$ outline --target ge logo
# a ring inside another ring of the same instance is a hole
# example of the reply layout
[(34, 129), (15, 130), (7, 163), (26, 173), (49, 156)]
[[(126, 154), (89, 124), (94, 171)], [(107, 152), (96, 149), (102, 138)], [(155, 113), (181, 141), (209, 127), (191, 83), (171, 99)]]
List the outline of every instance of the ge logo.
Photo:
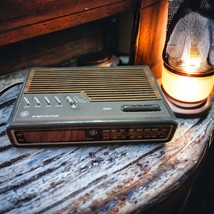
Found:
[(27, 111), (22, 111), (20, 114), (21, 117), (27, 117), (29, 114), (29, 112)]
[(97, 130), (90, 130), (89, 133), (92, 137), (93, 136), (97, 135)]

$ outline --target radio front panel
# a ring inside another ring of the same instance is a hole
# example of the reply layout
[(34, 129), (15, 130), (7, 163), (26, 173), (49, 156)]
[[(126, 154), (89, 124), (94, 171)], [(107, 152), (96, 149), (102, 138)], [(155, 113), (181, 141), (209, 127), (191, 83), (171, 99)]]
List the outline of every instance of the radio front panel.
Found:
[(31, 130), (11, 130), (11, 136), (13, 140), (16, 144), (20, 146), (33, 145), (41, 145), (68, 144), (91, 143), (112, 143), (140, 142), (142, 141), (147, 142), (157, 142), (155, 141), (164, 142), (170, 140), (173, 133), (173, 123), (172, 125), (156, 126), (146, 126), (127, 128), (116, 127), (112, 128), (111, 127), (105, 128), (77, 128), (79, 129), (66, 128), (54, 130), (49, 129), (45, 130), (45, 129), (40, 130), (35, 129)]

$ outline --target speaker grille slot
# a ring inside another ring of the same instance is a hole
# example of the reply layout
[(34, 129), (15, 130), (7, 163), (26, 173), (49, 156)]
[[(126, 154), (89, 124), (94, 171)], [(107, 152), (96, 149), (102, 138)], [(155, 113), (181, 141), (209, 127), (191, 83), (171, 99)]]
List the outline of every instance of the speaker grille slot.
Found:
[(90, 101), (111, 101), (134, 100), (154, 100), (161, 99), (160, 95), (151, 77), (150, 73), (143, 65), (141, 69), (125, 68), (96, 68), (90, 67), (92, 68), (68, 69), (52, 69), (34, 70), (31, 72), (25, 87), (25, 93), (66, 93), (79, 92), (83, 93), (87, 96)]

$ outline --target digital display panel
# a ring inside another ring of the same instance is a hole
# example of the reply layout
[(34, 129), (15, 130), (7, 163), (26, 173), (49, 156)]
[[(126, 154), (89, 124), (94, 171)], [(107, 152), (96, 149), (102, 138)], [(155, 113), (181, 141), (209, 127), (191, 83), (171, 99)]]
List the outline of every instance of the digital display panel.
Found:
[(63, 131), (58, 130), (56, 131), (32, 131), (23, 132), (23, 136), (25, 140), (25, 142), (61, 142), (78, 141), (84, 141), (85, 139), (85, 131), (83, 130), (61, 130)]
[(152, 141), (157, 140), (167, 140), (172, 129), (172, 126), (166, 126), (164, 127), (157, 127), (125, 128), (96, 128), (76, 129), (54, 130), (47, 130), (41, 131), (43, 130), (27, 131), (16, 131), (14, 132), (16, 139), (19, 144), (49, 144), (65, 143), (66, 144), (78, 142), (97, 142), (104, 141), (102, 142), (109, 141), (127, 141), (132, 140), (136, 141), (145, 140), (147, 141), (152, 140)]

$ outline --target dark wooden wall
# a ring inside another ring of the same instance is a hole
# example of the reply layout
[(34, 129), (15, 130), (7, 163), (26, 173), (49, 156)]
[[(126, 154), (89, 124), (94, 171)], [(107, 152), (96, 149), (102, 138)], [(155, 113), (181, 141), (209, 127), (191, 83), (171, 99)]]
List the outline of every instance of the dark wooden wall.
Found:
[(80, 56), (89, 53), (103, 50), (113, 52), (117, 51), (118, 31), (118, 17), (122, 14), (129, 12), (134, 13), (138, 0), (93, 0), (89, 1), (83, 0), (78, 0), (74, 1), (64, 0), (59, 1), (55, 0), (1, 0), (0, 6), (0, 75), (8, 73), (29, 67), (40, 66), (56, 66), (68, 64), (66, 62), (72, 60)]
[(0, 47), (0, 74), (5, 74), (9, 73), (30, 67), (45, 66), (64, 66), (67, 64), (73, 64), (70, 62), (67, 61), (75, 61), (76, 58), (85, 54), (105, 50), (110, 51), (114, 51), (116, 44), (115, 32), (118, 24), (117, 22), (112, 23), (112, 18), (107, 18), (105, 19), (96, 21), (89, 23), (84, 24), (71, 28), (49, 34), (18, 42)]
[(123, 12), (131, 10), (135, 7), (137, 0), (89, 0), (76, 0), (74, 1), (68, 0), (2, 0), (0, 2), (0, 46), (3, 45), (8, 44), (48, 33), (57, 31), (89, 22), (103, 18), (115, 15)]

